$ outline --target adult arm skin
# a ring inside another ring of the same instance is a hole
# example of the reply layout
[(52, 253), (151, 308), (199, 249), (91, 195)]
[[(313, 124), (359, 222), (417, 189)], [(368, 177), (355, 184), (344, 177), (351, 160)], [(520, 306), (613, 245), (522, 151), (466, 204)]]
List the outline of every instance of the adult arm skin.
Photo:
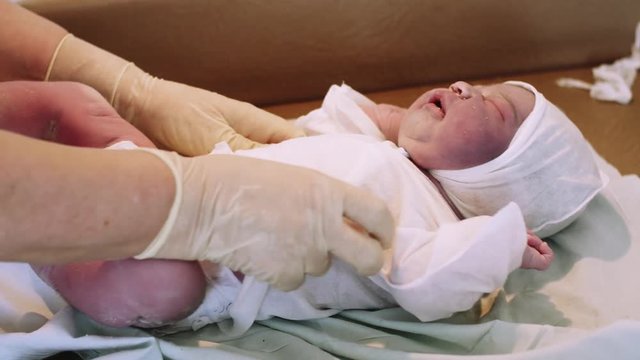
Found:
[(17, 5), (0, 0), (0, 81), (15, 80), (44, 80), (48, 65), (59, 42), (68, 33), (65, 29), (50, 21), (34, 14)]
[(166, 219), (174, 198), (175, 186), (174, 179), (165, 165), (155, 156), (141, 152), (108, 151), (92, 149), (80, 149), (33, 139), (0, 130), (0, 247), (0, 260), (55, 264), (82, 260), (127, 258), (140, 253), (158, 233)]

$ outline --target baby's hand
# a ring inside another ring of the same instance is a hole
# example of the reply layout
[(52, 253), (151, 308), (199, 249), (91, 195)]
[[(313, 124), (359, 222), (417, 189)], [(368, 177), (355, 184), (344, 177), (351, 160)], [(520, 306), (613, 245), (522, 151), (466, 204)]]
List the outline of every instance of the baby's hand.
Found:
[(554, 258), (554, 254), (549, 245), (529, 230), (527, 232), (527, 246), (523, 255), (521, 268), (543, 270), (547, 269), (550, 265)]

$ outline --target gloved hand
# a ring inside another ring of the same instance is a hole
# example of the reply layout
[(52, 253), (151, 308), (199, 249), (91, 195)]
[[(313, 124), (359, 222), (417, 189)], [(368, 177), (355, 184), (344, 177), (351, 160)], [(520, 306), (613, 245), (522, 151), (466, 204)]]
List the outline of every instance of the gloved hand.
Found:
[(69, 34), (60, 43), (51, 61), (45, 80), (66, 80), (84, 83), (98, 90), (116, 109), (120, 115), (139, 129), (160, 147), (174, 150), (182, 154), (191, 156), (209, 153), (217, 142), (225, 141), (234, 149), (243, 149), (256, 147), (263, 143), (275, 143), (290, 138), (304, 135), (304, 133), (282, 118), (260, 109), (248, 103), (237, 101), (209, 91), (153, 77), (129, 62)]
[[(213, 155), (187, 158), (171, 152), (152, 149), (139, 149), (156, 155), (172, 170), (176, 183), (176, 197), (168, 218), (160, 233), (136, 259), (155, 258), (210, 260), (270, 283), (283, 290), (293, 290), (302, 283), (305, 274), (320, 275), (331, 265), (329, 255), (333, 255), (353, 265), (361, 275), (373, 275), (384, 265), (382, 249), (390, 247), (394, 231), (392, 216), (383, 202), (362, 190), (333, 179), (316, 171), (270, 161), (230, 155)], [(355, 227), (348, 225), (349, 220), (355, 222)]]

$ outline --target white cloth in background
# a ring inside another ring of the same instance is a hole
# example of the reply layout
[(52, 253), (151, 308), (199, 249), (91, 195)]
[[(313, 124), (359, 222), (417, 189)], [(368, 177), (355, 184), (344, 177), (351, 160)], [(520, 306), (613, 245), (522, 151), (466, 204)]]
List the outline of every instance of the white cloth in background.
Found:
[(633, 96), (631, 89), (637, 74), (638, 69), (640, 69), (640, 22), (636, 25), (635, 41), (631, 49), (631, 55), (617, 60), (611, 64), (603, 64), (593, 69), (593, 75), (596, 83), (591, 84), (581, 80), (569, 78), (561, 78), (557, 80), (557, 84), (562, 87), (582, 89), (590, 91), (590, 96), (595, 99), (606, 101), (616, 102), (622, 104), (627, 104), (632, 100)]
[(506, 151), (496, 158), (484, 164), (463, 170), (432, 170), (432, 174), (441, 184), (453, 202), (465, 217), (488, 214), (493, 214), (508, 203), (512, 201), (519, 205), (528, 227), (541, 237), (547, 237), (559, 231), (573, 221), (584, 209), (588, 203), (606, 185), (607, 177), (599, 171), (591, 148), (580, 132), (567, 116), (532, 86), (526, 83), (511, 81), (505, 83), (522, 87), (535, 94), (535, 106), (518, 130)]
[[(245, 278), (226, 314), (233, 320), (220, 323), (221, 329), (236, 334), (244, 332), (253, 322), (275, 316), (297, 320), (327, 317), (343, 309), (360, 309), (383, 308), (399, 305), (423, 321), (445, 318), (455, 312), (469, 309), (482, 294), (500, 287), (511, 272), (520, 266), (526, 242), (525, 227), (521, 212), (515, 204), (507, 206), (492, 217), (485, 216), (459, 221), (436, 188), (395, 144), (381, 139), (382, 135), (356, 103), (369, 100), (344, 84), (330, 89), (321, 108), (298, 120), (299, 126), (328, 134), (295, 139), (257, 149), (236, 151), (236, 155), (272, 160), (311, 168), (370, 191), (386, 201), (396, 220), (397, 230), (393, 248), (387, 252), (384, 268), (378, 275), (367, 278), (358, 276), (349, 265), (335, 260), (327, 274), (320, 277), (308, 276), (301, 288), (291, 292), (281, 292), (250, 277)], [(209, 316), (207, 309), (221, 307), (214, 295), (217, 287), (209, 287), (204, 304), (188, 318), (175, 326), (200, 327), (220, 315)], [(224, 144), (219, 144), (213, 153), (234, 153)]]

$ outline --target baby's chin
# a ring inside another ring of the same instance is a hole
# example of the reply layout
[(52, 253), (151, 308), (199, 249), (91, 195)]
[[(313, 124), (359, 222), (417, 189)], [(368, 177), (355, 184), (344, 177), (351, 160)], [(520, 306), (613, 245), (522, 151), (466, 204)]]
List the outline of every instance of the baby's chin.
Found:
[(407, 157), (419, 168), (425, 170), (447, 170), (451, 169), (449, 165), (450, 161), (446, 156), (437, 156), (438, 152), (433, 149), (429, 144), (418, 141), (414, 139), (405, 137), (400, 134), (397, 145), (405, 151)]

